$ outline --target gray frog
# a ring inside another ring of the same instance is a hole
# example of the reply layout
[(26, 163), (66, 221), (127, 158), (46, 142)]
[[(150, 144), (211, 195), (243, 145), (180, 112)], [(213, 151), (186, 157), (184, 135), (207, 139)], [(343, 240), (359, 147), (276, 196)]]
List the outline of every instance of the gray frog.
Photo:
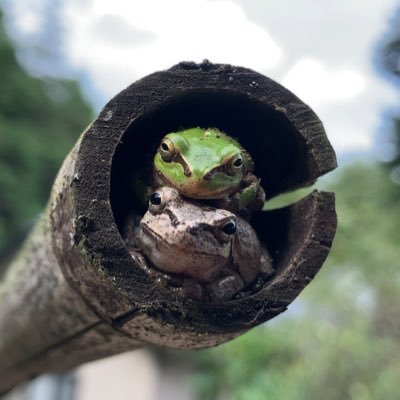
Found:
[(163, 187), (152, 193), (149, 199), (149, 208), (135, 232), (135, 240), (136, 244), (155, 267), (164, 272), (183, 277), (183, 290), (185, 295), (199, 300), (204, 299), (216, 302), (232, 299), (238, 292), (251, 284), (259, 274), (264, 278), (272, 274), (273, 270), (270, 256), (264, 247), (260, 243), (254, 230), (248, 222), (229, 211), (205, 206), (198, 203), (185, 200), (176, 189), (169, 187)]

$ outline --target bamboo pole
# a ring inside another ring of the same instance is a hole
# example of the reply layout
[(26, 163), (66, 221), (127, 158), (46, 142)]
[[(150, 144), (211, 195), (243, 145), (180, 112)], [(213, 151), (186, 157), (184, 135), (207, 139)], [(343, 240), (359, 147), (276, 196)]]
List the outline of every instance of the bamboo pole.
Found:
[(132, 257), (123, 238), (123, 222), (132, 211), (143, 212), (133, 197), (130, 181), (133, 173), (146, 162), (146, 154), (151, 154), (164, 134), (180, 127), (201, 126), (215, 126), (237, 138), (255, 159), (257, 175), (261, 177), (268, 198), (285, 191), (311, 184), (320, 176), (336, 167), (335, 154), (327, 139), (321, 122), (309, 107), (279, 84), (246, 68), (205, 63), (181, 63), (168, 70), (155, 73), (134, 83), (111, 100), (81, 137), (63, 164), (53, 187), (49, 204), (17, 256), (2, 275), (0, 283), (0, 393), (4, 393), (18, 383), (42, 373), (68, 369), (88, 361), (149, 344), (177, 348), (205, 348), (227, 341), (284, 311), (319, 270), (329, 251), (336, 230), (336, 218), (333, 194), (315, 191), (303, 200), (284, 209), (260, 213), (252, 221), (258, 234), (273, 256), (275, 273), (254, 295), (222, 303), (203, 303), (178, 296), (167, 288), (157, 286), (141, 267), (141, 256)]

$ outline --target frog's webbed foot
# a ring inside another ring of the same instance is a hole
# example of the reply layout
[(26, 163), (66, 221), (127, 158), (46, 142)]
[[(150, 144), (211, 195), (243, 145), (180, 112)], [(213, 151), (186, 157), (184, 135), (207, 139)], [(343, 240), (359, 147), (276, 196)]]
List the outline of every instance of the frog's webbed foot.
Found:
[(240, 291), (244, 286), (244, 282), (238, 275), (234, 274), (232, 275), (226, 276), (207, 285), (208, 294), (211, 301), (216, 302), (226, 301), (232, 299), (234, 295)]
[(223, 198), (217, 199), (213, 203), (214, 206), (219, 209), (224, 209), (234, 213), (237, 213), (240, 209), (240, 198), (239, 193), (234, 193), (230, 195)]
[(201, 285), (197, 282), (191, 279), (184, 278), (182, 286), (180, 290), (182, 295), (199, 301), (202, 300), (203, 292)]
[(243, 180), (242, 184), (242, 188), (239, 192), (240, 199), (239, 208), (240, 209), (246, 208), (251, 211), (259, 211), (263, 208), (265, 201), (265, 192), (260, 183), (260, 179), (252, 174), (248, 174)]
[(237, 213), (242, 211), (250, 213), (252, 211), (258, 211), (263, 208), (265, 200), (265, 194), (264, 190), (260, 185), (260, 181), (254, 174), (247, 174), (249, 175), (243, 178), (242, 184), (239, 190), (225, 197), (226, 198), (217, 199), (215, 203), (217, 208), (222, 208), (232, 212)]
[(251, 214), (250, 210), (246, 208), (241, 200), (241, 192), (235, 192), (224, 198), (216, 199), (213, 204), (216, 208), (223, 209), (227, 210), (235, 214), (239, 215), (246, 220), (250, 219)]

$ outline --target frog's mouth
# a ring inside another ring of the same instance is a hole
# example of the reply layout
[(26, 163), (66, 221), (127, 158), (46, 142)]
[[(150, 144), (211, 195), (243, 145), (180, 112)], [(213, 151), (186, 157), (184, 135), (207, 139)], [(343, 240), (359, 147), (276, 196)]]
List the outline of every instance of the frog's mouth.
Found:
[(180, 187), (180, 190), (183, 195), (187, 197), (202, 200), (206, 200), (217, 199), (222, 198), (227, 196), (234, 190), (234, 186), (226, 188), (222, 190), (218, 190), (218, 186), (214, 187), (210, 187), (210, 188), (193, 184), (193, 185), (189, 183), (186, 187)]
[[(171, 243), (167, 241), (165, 237), (160, 235), (154, 231), (146, 225), (141, 225), (141, 228), (142, 232), (146, 238), (147, 239), (151, 239), (145, 244), (151, 245), (155, 244), (154, 245), (153, 247), (161, 245), (166, 248), (172, 249), (177, 246), (175, 245), (177, 244), (171, 244)], [(215, 255), (197, 250), (193, 249), (193, 254), (204, 256), (207, 256), (211, 258), (215, 257)]]
[[(222, 189), (217, 185), (212, 186), (208, 187), (205, 185), (198, 184), (200, 182), (193, 179), (188, 178), (185, 184), (178, 182), (173, 182), (166, 176), (159, 171), (157, 173), (157, 185), (162, 186), (176, 187), (183, 196), (196, 199), (215, 199), (222, 198), (228, 195), (233, 191), (235, 187), (234, 185), (227, 187), (226, 186)], [(208, 182), (208, 179), (203, 181)], [(206, 173), (209, 174), (210, 172)]]
[[(176, 242), (172, 244), (159, 235), (146, 225), (142, 225), (142, 233), (140, 241), (146, 257), (155, 269), (161, 270), (165, 273), (170, 274), (184, 274), (185, 276), (194, 278), (200, 282), (208, 282), (212, 280), (226, 264), (230, 262), (230, 257), (225, 258), (217, 252), (213, 254), (196, 249), (192, 249), (190, 259), (186, 256), (183, 261), (179, 262), (177, 258), (178, 255)], [(231, 247), (228, 254), (232, 253)], [(193, 263), (189, 261), (196, 261)]]
[(146, 225), (142, 224), (141, 225), (141, 230), (145, 237), (150, 239), (152, 242), (156, 243), (164, 239), (164, 238), (155, 232)]

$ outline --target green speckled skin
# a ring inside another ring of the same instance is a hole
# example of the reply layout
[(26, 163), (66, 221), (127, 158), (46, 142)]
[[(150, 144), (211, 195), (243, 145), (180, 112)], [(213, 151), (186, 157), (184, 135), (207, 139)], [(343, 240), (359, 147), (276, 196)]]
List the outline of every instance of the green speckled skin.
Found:
[[(168, 133), (163, 140), (168, 139), (174, 146), (176, 153), (173, 159), (167, 162), (162, 158), (160, 149), (155, 155), (154, 162), (156, 181), (160, 184), (166, 184), (177, 188), (182, 194), (192, 198), (205, 199), (212, 199), (223, 198), (236, 190), (240, 185), (245, 175), (252, 172), (254, 168), (253, 162), (250, 156), (237, 141), (215, 128), (192, 128), (178, 132)], [(229, 170), (229, 165), (235, 157), (242, 157), (243, 166), (235, 171)]]

